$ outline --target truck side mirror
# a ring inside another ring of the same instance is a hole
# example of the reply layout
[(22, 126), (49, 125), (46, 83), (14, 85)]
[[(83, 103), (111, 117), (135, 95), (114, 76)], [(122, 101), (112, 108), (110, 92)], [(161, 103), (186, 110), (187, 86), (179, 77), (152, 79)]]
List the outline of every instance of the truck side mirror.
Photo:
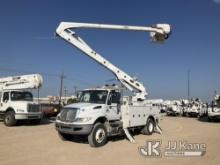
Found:
[(8, 99), (4, 99), (3, 102), (3, 103), (7, 103), (9, 100)]

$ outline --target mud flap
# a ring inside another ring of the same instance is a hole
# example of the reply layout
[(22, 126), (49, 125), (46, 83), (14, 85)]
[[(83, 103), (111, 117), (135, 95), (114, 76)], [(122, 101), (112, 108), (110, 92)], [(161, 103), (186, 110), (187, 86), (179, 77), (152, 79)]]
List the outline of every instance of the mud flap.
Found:
[(129, 140), (131, 143), (136, 143), (134, 138), (133, 138), (127, 128), (123, 128), (124, 131), (126, 136)]

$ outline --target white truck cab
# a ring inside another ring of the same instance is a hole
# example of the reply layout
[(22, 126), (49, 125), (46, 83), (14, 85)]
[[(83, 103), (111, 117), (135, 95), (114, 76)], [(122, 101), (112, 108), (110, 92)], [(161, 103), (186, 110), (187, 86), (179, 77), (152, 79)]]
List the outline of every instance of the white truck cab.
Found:
[[(66, 106), (62, 109), (60, 114), (58, 114), (56, 122), (56, 127), (59, 132), (64, 132), (72, 134), (89, 134), (93, 126), (93, 125), (96, 121), (98, 119), (109, 121), (118, 121), (121, 119), (120, 104), (120, 92), (116, 89), (108, 88), (102, 87), (104, 88), (99, 88), (87, 89), (82, 91), (79, 97), (79, 103), (77, 103), (71, 104)], [(71, 129), (64, 127), (61, 126), (68, 124), (70, 127), (70, 122), (72, 127)], [(78, 129), (73, 129), (76, 127)]]
[(40, 123), (42, 117), (42, 113), (39, 104), (33, 101), (33, 96), (31, 92), (27, 90), (29, 89), (33, 89), (40, 86), (42, 83), (42, 78), (40, 75), (37, 74), (33, 75), (29, 75), (15, 76), (3, 78), (0, 78), (0, 118), (2, 118), (3, 119), (6, 126), (12, 126), (16, 125), (17, 121), (20, 120), (30, 120), (30, 122), (35, 124)]
[(108, 136), (112, 136), (124, 134), (124, 128), (129, 128), (129, 130), (139, 129), (143, 134), (152, 134), (155, 130), (159, 122), (160, 118), (160, 113), (159, 115), (160, 108), (149, 105), (132, 105), (126, 97), (122, 99), (120, 91), (117, 87), (103, 86), (105, 87), (99, 88), (87, 89), (82, 91), (78, 103), (71, 104), (64, 107), (58, 115), (55, 124), (56, 129), (61, 137), (65, 139), (71, 138), (71, 136), (84, 135), (88, 137), (89, 144), (93, 147), (98, 147), (104, 145), (106, 141)]
[(16, 90), (7, 90), (1, 92), (0, 109), (0, 113), (1, 115), (4, 120), (5, 125), (10, 126), (11, 126), (15, 125), (17, 120), (23, 120), (27, 119), (34, 123), (40, 122), (40, 120), (42, 116), (42, 114), (40, 110), (40, 105), (36, 103), (33, 102), (33, 97), (32, 93), (28, 91)]
[(214, 98), (214, 99), (210, 105), (209, 105), (207, 109), (208, 109), (207, 111), (208, 119), (211, 121), (216, 119), (220, 119), (220, 95), (216, 95)]

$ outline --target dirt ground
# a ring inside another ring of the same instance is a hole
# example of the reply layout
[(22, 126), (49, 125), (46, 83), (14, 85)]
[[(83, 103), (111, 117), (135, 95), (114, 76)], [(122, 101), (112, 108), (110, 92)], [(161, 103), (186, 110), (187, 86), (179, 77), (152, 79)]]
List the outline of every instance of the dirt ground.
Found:
[[(58, 136), (54, 128), (54, 123), (50, 122), (45, 122), (40, 125), (32, 126), (24, 124), (14, 127), (5, 127), (2, 121), (0, 123), (0, 165), (10, 165), (14, 164), (19, 165), (72, 165), (76, 164), (81, 165), (89, 165), (93, 164), (100, 165), (113, 165), (117, 164), (136, 165), (165, 164), (176, 164), (174, 165), (183, 164), (191, 164), (195, 165), (208, 164), (219, 164), (220, 160), (220, 123), (200, 121), (194, 118), (164, 117), (161, 122), (161, 126), (163, 130), (163, 134), (154, 134), (150, 136), (140, 135), (135, 135), (136, 144), (132, 144), (123, 138), (113, 138), (104, 147), (98, 148), (91, 148), (84, 140), (62, 141)], [(162, 141), (162, 147), (166, 146), (169, 140), (185, 140), (191, 143), (206, 143), (207, 150), (205, 155), (202, 157), (167, 157), (163, 156), (160, 158), (150, 158), (141, 156), (137, 148), (145, 145), (146, 141), (151, 139), (158, 139)]]

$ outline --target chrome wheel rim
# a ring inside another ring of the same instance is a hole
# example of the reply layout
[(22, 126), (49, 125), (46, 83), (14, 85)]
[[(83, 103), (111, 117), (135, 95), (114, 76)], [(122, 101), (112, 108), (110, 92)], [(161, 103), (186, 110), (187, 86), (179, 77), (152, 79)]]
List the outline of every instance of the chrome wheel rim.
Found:
[(153, 127), (154, 129), (153, 123), (150, 122), (149, 125), (149, 131), (152, 132), (153, 132)]
[(7, 123), (7, 125), (10, 120), (10, 116), (6, 116), (5, 121)]
[(98, 143), (100, 143), (104, 140), (105, 136), (105, 132), (103, 128), (99, 128), (101, 129), (98, 129), (96, 133), (95, 138)]

